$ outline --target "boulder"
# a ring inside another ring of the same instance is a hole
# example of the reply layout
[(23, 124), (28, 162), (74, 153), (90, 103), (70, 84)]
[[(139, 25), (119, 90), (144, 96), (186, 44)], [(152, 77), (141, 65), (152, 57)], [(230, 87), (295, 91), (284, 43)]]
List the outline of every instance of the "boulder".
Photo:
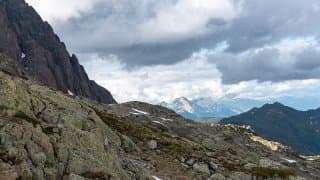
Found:
[(186, 162), (187, 165), (192, 166), (193, 166), (193, 165), (196, 161), (196, 160), (192, 158), (190, 159)]
[(195, 163), (193, 166), (193, 170), (197, 173), (205, 174), (209, 175), (210, 173), (210, 171), (207, 164), (201, 163)]
[(85, 178), (81, 176), (71, 173), (68, 178), (65, 179), (69, 180), (85, 180)]
[(121, 140), (121, 146), (124, 150), (124, 151), (128, 153), (132, 153), (137, 152), (137, 153), (141, 152), (140, 148), (127, 136), (123, 135), (119, 135)]
[(226, 179), (225, 176), (221, 175), (223, 174), (217, 173), (215, 174), (214, 174), (207, 180), (225, 180)]
[(259, 167), (267, 168), (271, 168), (276, 169), (281, 167), (282, 165), (278, 162), (265, 158), (264, 159), (260, 159), (259, 162)]
[(211, 161), (209, 164), (210, 169), (216, 171), (218, 169), (218, 165), (214, 162)]
[(152, 140), (148, 142), (148, 147), (150, 150), (154, 150), (157, 149), (157, 141), (153, 140)]
[(257, 167), (257, 165), (252, 163), (248, 163), (244, 165), (244, 169), (246, 170), (250, 170), (256, 167)]

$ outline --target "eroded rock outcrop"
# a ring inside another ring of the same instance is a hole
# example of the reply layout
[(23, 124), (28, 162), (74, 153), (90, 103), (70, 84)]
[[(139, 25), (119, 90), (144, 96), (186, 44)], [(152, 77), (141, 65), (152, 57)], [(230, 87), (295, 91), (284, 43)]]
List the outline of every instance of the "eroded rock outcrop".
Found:
[(0, 0), (0, 52), (5, 54), (21, 65), (28, 76), (46, 85), (62, 91), (65, 93), (72, 92), (77, 95), (90, 98), (103, 103), (116, 103), (112, 96), (108, 91), (89, 79), (84, 69), (79, 63), (77, 57), (74, 55), (70, 56), (66, 49), (65, 45), (60, 40), (51, 27), (47, 22), (43, 22), (41, 18), (32, 7), (31, 7), (22, 0)]

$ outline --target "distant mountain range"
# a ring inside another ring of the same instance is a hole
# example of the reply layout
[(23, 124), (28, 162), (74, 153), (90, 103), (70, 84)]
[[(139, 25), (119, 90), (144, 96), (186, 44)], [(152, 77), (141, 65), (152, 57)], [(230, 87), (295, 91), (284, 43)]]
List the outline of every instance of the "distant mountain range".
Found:
[(320, 108), (315, 110), (304, 111), (300, 111), (284, 105), (280, 103), (275, 103), (273, 104), (267, 104), (259, 108), (255, 108), (247, 112), (230, 118), (226, 118), (220, 121), (221, 124), (226, 124), (247, 125), (251, 126), (254, 131), (259, 134), (270, 140), (277, 141), (292, 147), (296, 150), (307, 155), (320, 155)]
[(194, 120), (206, 120), (214, 118), (216, 121), (216, 118), (222, 118), (234, 116), (248, 111), (253, 108), (262, 106), (267, 103), (280, 102), (296, 109), (304, 111), (306, 110), (313, 109), (319, 105), (320, 105), (320, 98), (312, 97), (299, 97), (286, 96), (282, 97), (276, 98), (271, 98), (267, 100), (258, 100), (242, 98), (223, 98), (219, 99), (207, 98), (199, 98), (191, 100), (185, 97), (181, 97), (174, 100), (170, 102), (164, 102), (160, 103), (160, 105), (171, 109), (175, 111), (186, 118)]
[(184, 97), (176, 99), (169, 103), (163, 101), (160, 105), (174, 110), (178, 113), (186, 118), (196, 120), (206, 118), (213, 118), (217, 117), (219, 118), (224, 117), (228, 117), (236, 115), (249, 110), (254, 107), (262, 106), (265, 102), (255, 100), (245, 99), (227, 99), (215, 100), (211, 98), (202, 98), (191, 100)]

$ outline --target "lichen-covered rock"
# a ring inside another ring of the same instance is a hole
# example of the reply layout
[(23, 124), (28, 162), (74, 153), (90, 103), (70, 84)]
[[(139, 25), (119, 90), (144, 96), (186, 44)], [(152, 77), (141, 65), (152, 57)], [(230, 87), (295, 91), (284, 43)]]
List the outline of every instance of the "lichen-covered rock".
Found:
[(211, 161), (210, 163), (209, 161), (209, 165), (210, 169), (214, 170), (215, 172), (218, 168), (218, 165), (215, 163)]
[(17, 172), (16, 172), (15, 168), (10, 165), (6, 163), (0, 162), (0, 179), (7, 180), (15, 180), (19, 177)]
[(210, 171), (207, 164), (201, 163), (195, 163), (193, 166), (193, 170), (197, 173), (201, 173), (209, 175), (210, 173)]
[(64, 179), (69, 180), (85, 180), (85, 178), (81, 176), (74, 174), (70, 174), (69, 176)]
[(235, 172), (231, 174), (227, 179), (228, 180), (251, 180), (253, 179), (252, 175), (247, 174), (243, 172)]
[(266, 158), (262, 159), (260, 159), (259, 162), (259, 167), (268, 168), (274, 168), (272, 169), (280, 168), (282, 166), (281, 163), (277, 162), (274, 161)]
[(128, 137), (124, 135), (120, 135), (121, 143), (121, 147), (128, 153), (140, 153), (141, 151), (141, 149)]
[(148, 148), (152, 150), (158, 149), (157, 148), (157, 141), (153, 140), (152, 140), (148, 142)]
[(209, 180), (225, 180), (226, 179), (225, 176), (221, 175), (223, 174), (215, 173), (217, 174), (212, 174), (214, 175), (210, 176)]

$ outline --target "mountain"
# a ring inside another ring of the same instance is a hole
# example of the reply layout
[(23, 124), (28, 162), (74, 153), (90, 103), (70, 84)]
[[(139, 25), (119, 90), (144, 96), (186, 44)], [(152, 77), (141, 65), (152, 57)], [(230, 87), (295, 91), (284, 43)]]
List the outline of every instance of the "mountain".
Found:
[(228, 117), (239, 114), (248, 110), (254, 107), (263, 105), (264, 103), (256, 100), (244, 99), (221, 99), (217, 100), (210, 98), (200, 98), (192, 100), (188, 100), (186, 97), (182, 97), (176, 99), (169, 103), (163, 102), (159, 105), (175, 110), (178, 113), (186, 118), (195, 120), (200, 119), (215, 118)]
[(316, 155), (320, 154), (320, 109), (305, 111), (299, 111), (292, 108), (279, 103), (272, 104), (267, 104), (260, 108), (255, 108), (245, 113), (229, 118), (224, 119), (219, 123), (224, 124), (231, 124), (251, 126), (255, 131), (257, 133), (268, 139), (280, 142), (284, 144), (288, 145), (292, 147), (296, 150), (304, 154), (311, 155)]
[(36, 11), (23, 0), (0, 0), (0, 52), (8, 56), (22, 67), (27, 76), (42, 83), (43, 84), (67, 93), (71, 93), (77, 95), (90, 98), (103, 103), (116, 103), (112, 96), (108, 91), (89, 79), (84, 69), (79, 63), (77, 58), (74, 54), (70, 56), (64, 45), (48, 23), (43, 21)]
[(268, 141), (258, 136), (248, 128), (231, 125), (214, 125), (210, 126), (185, 119), (169, 109), (140, 102), (132, 102), (108, 105), (87, 99), (65, 94), (42, 85), (35, 81), (26, 77), (18, 64), (11, 64), (16, 61), (0, 54), (0, 179), (8, 180), (23, 179), (77, 179), (81, 180), (100, 179), (142, 180), (159, 179), (253, 179), (320, 179), (320, 159), (316, 157), (304, 157), (297, 154), (287, 147), (278, 143)]

